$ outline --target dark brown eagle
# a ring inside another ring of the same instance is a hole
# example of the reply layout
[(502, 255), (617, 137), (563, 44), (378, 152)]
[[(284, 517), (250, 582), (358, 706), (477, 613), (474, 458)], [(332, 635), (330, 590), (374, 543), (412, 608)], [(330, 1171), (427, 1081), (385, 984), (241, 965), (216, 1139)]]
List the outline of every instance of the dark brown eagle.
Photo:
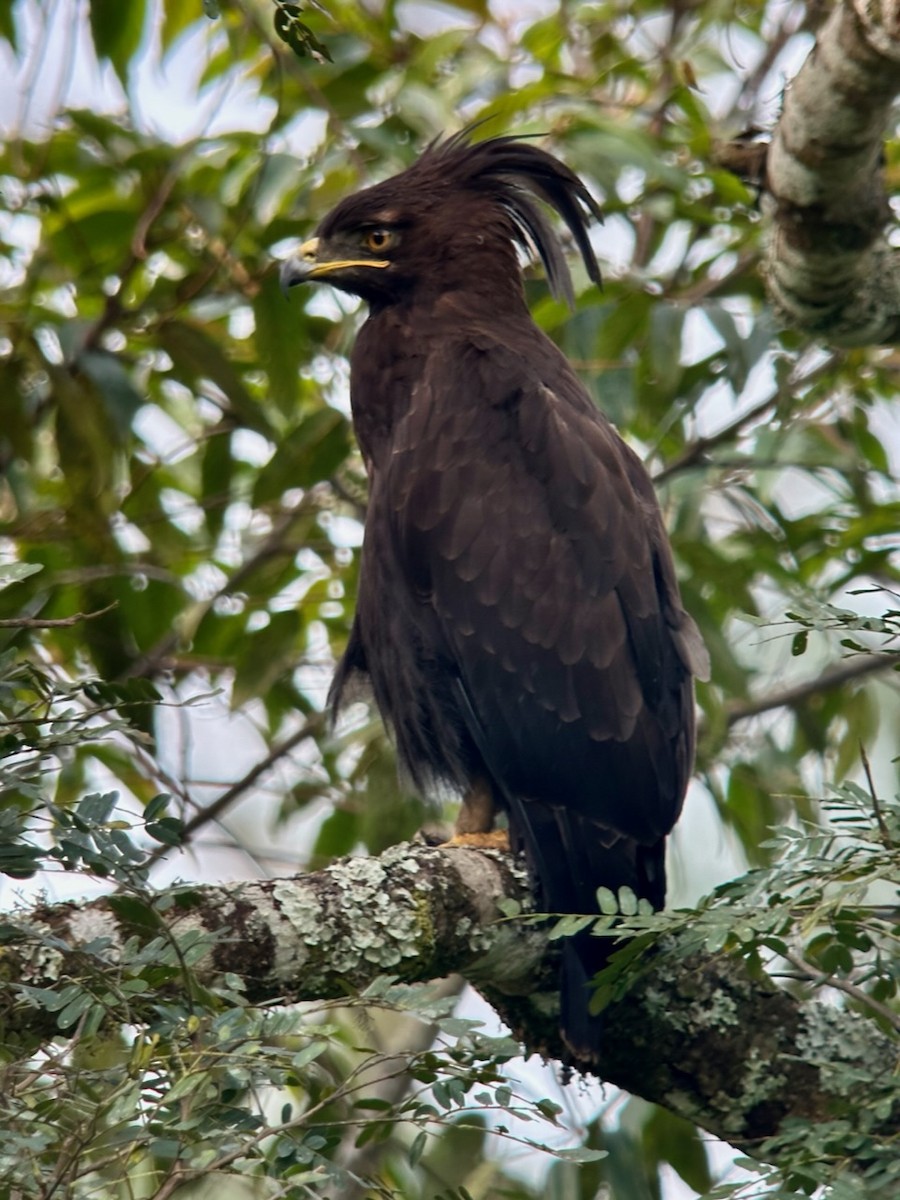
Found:
[[(704, 675), (707, 660), (699, 633), (681, 604), (672, 558), (651, 481), (640, 461), (595, 406), (564, 355), (531, 319), (524, 296), (518, 248), (538, 250), (554, 293), (572, 300), (572, 285), (561, 247), (536, 196), (565, 219), (593, 281), (600, 279), (586, 224), (600, 210), (580, 180), (558, 160), (532, 144), (506, 136), (471, 144), (464, 133), (430, 146), (408, 171), (344, 199), (281, 270), (284, 285), (320, 279), (366, 300), (370, 312), (351, 353), (351, 397), (354, 427), (368, 470), (370, 489), (355, 622), (330, 695), (336, 712), (350, 677), (366, 675), (408, 775), (421, 789), (450, 784), (464, 796), (457, 832), (471, 834), (492, 829), (495, 808), (507, 811), (512, 844), (525, 850), (542, 910), (555, 913), (596, 913), (596, 888), (627, 886), (659, 908), (665, 900), (664, 841), (679, 814), (692, 765), (694, 734), (692, 675)], [(561, 980), (562, 1034), (577, 1064), (590, 1066), (599, 1043), (599, 1022), (589, 1016), (589, 982), (608, 954), (609, 942), (583, 934), (565, 942)]]

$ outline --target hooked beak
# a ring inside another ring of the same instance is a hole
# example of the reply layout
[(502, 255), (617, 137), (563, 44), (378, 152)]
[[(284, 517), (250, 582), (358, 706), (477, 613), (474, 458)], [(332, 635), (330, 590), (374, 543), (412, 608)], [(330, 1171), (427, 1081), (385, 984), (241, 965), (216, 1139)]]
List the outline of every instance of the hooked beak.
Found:
[(357, 260), (351, 259), (319, 260), (320, 238), (312, 238), (302, 244), (291, 257), (283, 261), (279, 271), (279, 277), (282, 289), (286, 293), (291, 287), (304, 282), (317, 279), (347, 268), (370, 268), (385, 269), (391, 264), (388, 260), (361, 259)]

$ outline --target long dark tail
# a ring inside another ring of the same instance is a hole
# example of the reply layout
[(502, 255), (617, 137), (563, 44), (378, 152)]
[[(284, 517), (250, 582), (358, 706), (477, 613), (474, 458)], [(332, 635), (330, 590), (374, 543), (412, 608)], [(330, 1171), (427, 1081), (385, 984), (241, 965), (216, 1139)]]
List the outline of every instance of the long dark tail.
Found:
[[(511, 847), (525, 853), (540, 909), (553, 914), (599, 914), (596, 892), (602, 885), (616, 892), (624, 885), (659, 909), (664, 906), (666, 889), (665, 866), (665, 837), (646, 845), (615, 833), (570, 807), (515, 796), (503, 784), (504, 772), (498, 770), (487, 739), (461, 679), (454, 680), (454, 690), (466, 728), (481, 755), (509, 817)], [(588, 1072), (596, 1067), (602, 1039), (602, 1019), (591, 1015), (589, 1007), (593, 991), (592, 982), (615, 948), (614, 939), (594, 936), (588, 930), (568, 938), (563, 948), (560, 972), (560, 1033), (571, 1054), (570, 1065)]]
[[(625, 886), (659, 910), (665, 901), (665, 838), (645, 846), (632, 839), (613, 835), (594, 821), (570, 809), (516, 798), (511, 804), (510, 826), (513, 845), (523, 847), (537, 888), (539, 906), (548, 913), (598, 913), (596, 890), (603, 885), (614, 892)], [(571, 1054), (571, 1065), (586, 1071), (596, 1065), (602, 1041), (602, 1018), (589, 1013), (595, 975), (605, 966), (616, 945), (614, 938), (594, 936), (589, 929), (566, 939), (563, 947), (560, 974), (561, 1035)]]

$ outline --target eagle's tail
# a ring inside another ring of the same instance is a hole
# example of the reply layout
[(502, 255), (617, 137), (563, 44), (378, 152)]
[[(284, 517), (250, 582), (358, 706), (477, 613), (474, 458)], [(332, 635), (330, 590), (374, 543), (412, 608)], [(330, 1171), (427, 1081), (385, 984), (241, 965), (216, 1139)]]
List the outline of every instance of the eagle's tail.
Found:
[[(645, 844), (614, 832), (571, 806), (517, 796), (502, 783), (504, 776), (491, 756), (490, 746), (461, 679), (457, 678), (453, 684), (466, 728), (481, 755), (508, 816), (512, 849), (525, 854), (540, 911), (557, 914), (598, 914), (597, 889), (603, 885), (616, 894), (621, 887), (629, 887), (639, 899), (647, 899), (656, 911), (664, 906), (666, 889), (664, 836)], [(571, 1054), (567, 1064), (584, 1071), (596, 1070), (602, 1041), (602, 1019), (591, 1015), (592, 982), (615, 948), (615, 938), (593, 936), (589, 929), (565, 940), (560, 970), (560, 1024), (562, 1037)]]
[[(597, 888), (605, 887), (616, 893), (625, 886), (659, 910), (665, 901), (665, 838), (648, 845), (614, 834), (589, 818), (569, 809), (526, 800), (514, 800), (510, 810), (511, 842), (524, 849), (537, 890), (537, 902), (545, 912), (588, 914), (598, 913)], [(590, 1014), (594, 977), (604, 967), (616, 947), (615, 938), (594, 936), (589, 929), (568, 937), (563, 945), (560, 972), (560, 1021), (562, 1037), (571, 1054), (571, 1065), (582, 1070), (595, 1070), (602, 1041), (602, 1017)]]

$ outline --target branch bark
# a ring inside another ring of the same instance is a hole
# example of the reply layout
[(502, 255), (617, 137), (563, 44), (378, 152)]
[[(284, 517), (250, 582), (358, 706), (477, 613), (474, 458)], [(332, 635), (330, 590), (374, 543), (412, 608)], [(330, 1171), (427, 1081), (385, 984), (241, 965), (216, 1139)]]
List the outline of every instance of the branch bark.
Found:
[[(528, 912), (531, 898), (523, 864), (498, 852), (404, 844), (376, 858), (350, 858), (307, 877), (173, 890), (155, 913), (125, 896), (39, 907), (15, 919), (22, 933), (13, 938), (7, 924), (0, 968), (0, 1044), (34, 1046), (35, 1039), (56, 1036), (55, 1015), (29, 1003), (28, 987), (90, 986), (96, 995), (115, 993), (122, 950), (128, 938), (163, 936), (185, 946), (203, 938), (206, 952), (193, 969), (201, 984), (212, 984), (229, 972), (243, 979), (250, 1001), (263, 1003), (342, 998), (385, 974), (416, 982), (460, 971), (488, 997), (529, 1052), (557, 1058), (564, 1053), (558, 1036), (555, 947), (542, 928), (502, 919), (498, 903), (512, 897)], [(867, 1096), (898, 1067), (896, 1047), (873, 1023), (831, 1006), (800, 999), (751, 974), (735, 959), (689, 953), (675, 937), (633, 976), (626, 993), (604, 1011), (607, 1036), (596, 1074), (628, 1091), (665, 1106), (751, 1153), (790, 1120), (825, 1121), (848, 1109), (847, 1068), (852, 1067)], [(885, 1129), (900, 1135), (900, 1112), (885, 1118)]]
[(784, 96), (784, 109), (761, 167), (761, 147), (739, 142), (725, 148), (722, 161), (734, 169), (740, 157), (748, 165), (755, 154), (763, 188), (763, 208), (771, 221), (764, 269), (769, 293), (776, 310), (789, 325), (827, 338), (832, 344), (859, 346), (894, 342), (900, 334), (900, 263), (884, 232), (891, 216), (882, 171), (882, 147), (894, 100), (900, 91), (900, 0), (840, 0), (819, 31), (814, 48)]
[(849, 682), (900, 668), (900, 657), (892, 653), (873, 653), (866, 655), (861, 654), (827, 668), (817, 676), (792, 686), (747, 700), (734, 700), (727, 705), (727, 723), (729, 727), (747, 719), (775, 709), (795, 707), (810, 698), (842, 687)]

